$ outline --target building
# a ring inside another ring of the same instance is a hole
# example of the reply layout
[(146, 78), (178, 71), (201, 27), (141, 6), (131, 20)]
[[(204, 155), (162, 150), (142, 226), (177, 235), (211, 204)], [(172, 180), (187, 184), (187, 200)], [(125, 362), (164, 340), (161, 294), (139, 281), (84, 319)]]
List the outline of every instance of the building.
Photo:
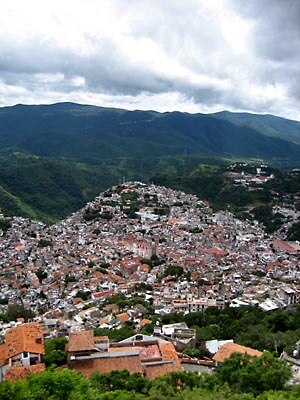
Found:
[(250, 356), (255, 356), (259, 357), (263, 355), (264, 354), (260, 351), (244, 346), (234, 343), (229, 342), (220, 347), (213, 357), (214, 362), (215, 360), (216, 366), (220, 363), (224, 362), (226, 359), (230, 358), (232, 354), (237, 353), (242, 354), (246, 354)]
[(108, 336), (94, 337), (93, 330), (70, 333), (69, 340), (66, 349), (68, 353), (68, 367), (81, 373), (85, 376), (89, 376), (94, 372), (108, 373), (115, 370), (127, 370), (131, 373), (140, 373), (149, 379), (153, 379), (167, 373), (182, 370), (182, 367), (173, 344), (159, 338), (143, 335), (136, 335), (117, 343), (110, 343)]
[(23, 324), (6, 331), (4, 341), (0, 346), (0, 382), (4, 380), (12, 380), (23, 379), (30, 373), (41, 372), (45, 370), (45, 366), (41, 361), (41, 356), (44, 355), (44, 348), (43, 333), (38, 323), (29, 323), (27, 324)]
[(187, 348), (192, 349), (190, 348), (195, 348), (196, 342), (196, 333), (195, 329), (189, 329), (185, 322), (176, 323), (165, 325), (161, 327), (154, 327), (154, 335), (159, 336), (173, 344), (177, 351), (182, 351)]

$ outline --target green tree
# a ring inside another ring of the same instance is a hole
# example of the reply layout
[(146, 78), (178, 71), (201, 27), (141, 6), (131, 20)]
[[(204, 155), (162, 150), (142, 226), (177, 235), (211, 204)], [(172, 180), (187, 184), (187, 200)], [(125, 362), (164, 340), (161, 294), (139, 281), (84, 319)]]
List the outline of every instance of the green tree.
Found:
[(291, 369), (287, 364), (274, 357), (271, 353), (266, 352), (260, 357), (251, 357), (246, 354), (234, 354), (228, 359), (224, 361), (216, 372), (216, 376), (220, 383), (228, 383), (231, 388), (240, 392), (250, 392), (256, 395), (269, 390), (282, 390), (291, 376)]
[(63, 337), (59, 338), (55, 338), (49, 339), (44, 341), (45, 354), (43, 358), (44, 363), (45, 362), (46, 366), (54, 365), (59, 366), (66, 364), (67, 360), (67, 354), (65, 350), (65, 347), (67, 343), (67, 339)]

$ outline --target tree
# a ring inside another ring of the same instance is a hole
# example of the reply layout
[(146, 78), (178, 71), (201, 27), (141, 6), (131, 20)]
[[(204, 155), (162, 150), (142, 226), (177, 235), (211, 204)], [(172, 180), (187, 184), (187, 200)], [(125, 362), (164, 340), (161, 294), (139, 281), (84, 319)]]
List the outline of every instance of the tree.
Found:
[(231, 388), (240, 392), (250, 392), (256, 395), (269, 390), (282, 390), (290, 377), (291, 377), (291, 369), (287, 364), (274, 357), (271, 353), (266, 352), (260, 357), (251, 357), (246, 354), (234, 354), (228, 359), (224, 361), (216, 372), (216, 376), (221, 384), (228, 383)]
[(55, 338), (49, 339), (44, 341), (45, 354), (43, 358), (44, 363), (45, 362), (46, 366), (54, 365), (59, 366), (66, 364), (67, 360), (67, 354), (65, 350), (65, 346), (68, 340), (64, 337), (60, 337), (62, 338)]
[(29, 309), (25, 308), (23, 305), (15, 304), (9, 304), (8, 307), (7, 312), (3, 314), (0, 314), (0, 318), (4, 321), (16, 321), (18, 317), (19, 318), (24, 318), (26, 322), (30, 319), (34, 318), (35, 315), (34, 312)]
[(138, 373), (131, 374), (126, 370), (118, 371), (116, 370), (109, 373), (103, 374), (96, 372), (92, 375), (90, 379), (93, 387), (102, 392), (106, 391), (121, 390), (134, 391), (140, 393), (145, 393), (148, 389), (149, 381), (140, 374)]

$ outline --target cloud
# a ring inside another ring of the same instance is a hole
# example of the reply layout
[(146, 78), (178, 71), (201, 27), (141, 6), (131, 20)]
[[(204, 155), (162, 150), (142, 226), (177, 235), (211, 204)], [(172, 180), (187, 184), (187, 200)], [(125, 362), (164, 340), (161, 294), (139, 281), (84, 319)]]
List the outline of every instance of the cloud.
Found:
[(267, 0), (263, 1), (255, 0), (242, 4), (241, 0), (235, 0), (233, 3), (236, 11), (245, 18), (252, 21), (253, 30), (250, 45), (255, 56), (257, 64), (260, 66), (259, 76), (266, 82), (284, 85), (287, 91), (287, 95), (296, 101), (300, 99), (300, 86), (299, 82), (300, 60), (300, 2), (297, 0)]
[(300, 119), (297, 103), (300, 94), (299, 75), (300, 40), (299, 35), (300, 6), (297, 0), (273, 0), (244, 2), (240, 0), (185, 0), (161, 1), (156, 4), (148, 0), (102, 0), (46, 1), (28, 0), (12, 0), (2, 7), (0, 18), (0, 92), (3, 105), (31, 101), (39, 103), (66, 100), (121, 107), (166, 110), (175, 109), (194, 112), (218, 111), (222, 109), (270, 112)]

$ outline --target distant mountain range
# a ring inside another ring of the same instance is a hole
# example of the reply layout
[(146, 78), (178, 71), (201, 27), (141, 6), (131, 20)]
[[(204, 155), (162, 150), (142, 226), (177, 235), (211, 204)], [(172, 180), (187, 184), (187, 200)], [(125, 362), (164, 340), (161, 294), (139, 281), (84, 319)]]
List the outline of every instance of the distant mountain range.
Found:
[(111, 159), (121, 157), (132, 157), (145, 158), (150, 157), (195, 155), (204, 157), (243, 158), (256, 158), (268, 160), (277, 159), (300, 160), (300, 122), (292, 121), (268, 115), (237, 114), (226, 112), (207, 115), (175, 112), (161, 113), (150, 111), (130, 111), (69, 103), (57, 103), (59, 104), (34, 106), (19, 105), (0, 108), (0, 147), (15, 147), (41, 156), (54, 157)]
[(153, 111), (131, 111), (70, 103), (59, 103), (51, 105), (20, 105), (0, 108), (0, 207), (5, 213), (23, 215), (50, 222), (63, 217), (82, 206), (99, 192), (123, 179), (138, 179), (146, 181), (160, 172), (166, 172), (172, 175), (183, 173), (201, 162), (219, 163), (225, 160), (262, 160), (281, 165), (300, 166), (300, 122), (288, 120), (270, 115), (261, 115), (224, 112), (206, 115), (176, 112), (160, 113)]

